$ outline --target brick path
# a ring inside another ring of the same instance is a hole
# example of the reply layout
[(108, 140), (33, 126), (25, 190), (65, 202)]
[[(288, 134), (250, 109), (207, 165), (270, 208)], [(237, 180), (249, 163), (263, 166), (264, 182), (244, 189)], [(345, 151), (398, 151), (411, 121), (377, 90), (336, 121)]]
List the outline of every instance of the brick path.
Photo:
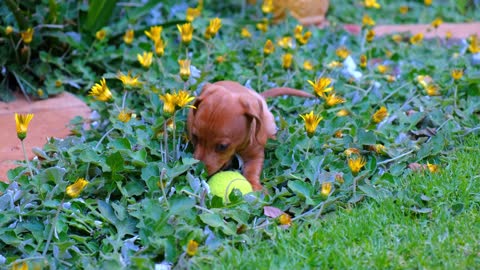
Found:
[(33, 158), (33, 154), (31, 150), (34, 147), (43, 147), (48, 137), (54, 137), (61, 138), (71, 134), (67, 126), (70, 120), (78, 115), (88, 118), (90, 110), (87, 105), (73, 95), (68, 93), (64, 93), (54, 97), (29, 103), (23, 96), (18, 95), (16, 101), (9, 103), (0, 102), (0, 181), (7, 181), (6, 173), (10, 169), (16, 167), (16, 160), (24, 160), (19, 139), (17, 137), (15, 124), (14, 113), (34, 113), (34, 117), (30, 123), (25, 144), (29, 158)]
[[(0, 181), (7, 181), (6, 174), (8, 170), (15, 167), (16, 160), (23, 160), (23, 156), (20, 143), (16, 136), (14, 112), (32, 113), (36, 113), (30, 124), (28, 135), (25, 141), (28, 156), (33, 159), (32, 147), (41, 147), (45, 144), (47, 137), (54, 137), (61, 138), (67, 136), (70, 132), (66, 126), (73, 117), (80, 115), (87, 118), (90, 110), (83, 102), (71, 94), (65, 93), (56, 97), (30, 103), (27, 102), (22, 96), (18, 96), (17, 100), (11, 103), (6, 103), (0, 102)], [(431, 26), (427, 24), (407, 25), (380, 25), (375, 27), (375, 31), (377, 35), (383, 35), (398, 32), (409, 32), (413, 34), (420, 32), (424, 33), (425, 38), (431, 38), (437, 36), (444, 37), (447, 31), (452, 32), (452, 38), (465, 38), (472, 34), (476, 34), (480, 36), (480, 22), (461, 24), (444, 23), (435, 31), (431, 31)], [(357, 34), (361, 31), (359, 25), (345, 25), (345, 29), (353, 34)]]

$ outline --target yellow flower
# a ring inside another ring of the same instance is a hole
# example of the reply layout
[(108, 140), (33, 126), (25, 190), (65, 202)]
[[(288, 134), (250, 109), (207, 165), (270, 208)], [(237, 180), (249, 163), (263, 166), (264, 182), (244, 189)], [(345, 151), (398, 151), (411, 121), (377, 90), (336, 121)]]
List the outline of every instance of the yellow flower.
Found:
[(427, 75), (418, 75), (416, 78), (417, 82), (424, 88), (428, 88), (426, 87), (433, 81), (431, 77)]
[(150, 67), (152, 63), (153, 53), (151, 52), (143, 52), (143, 55), (137, 54), (137, 58), (139, 62), (144, 68), (148, 68)]
[(366, 36), (366, 41), (368, 42), (372, 42), (375, 36), (375, 31), (372, 29), (371, 29), (367, 31)]
[(364, 14), (363, 18), (362, 19), (362, 25), (365, 26), (373, 26), (375, 25), (375, 21), (367, 14)]
[(455, 80), (460, 80), (463, 76), (463, 70), (461, 69), (455, 69), (451, 71), (451, 75), (454, 80), (457, 81)]
[(182, 25), (177, 25), (181, 38), (182, 43), (187, 44), (187, 45), (191, 42), (193, 35), (193, 31), (194, 29), (191, 23), (186, 23)]
[(340, 67), (342, 67), (343, 64), (341, 62), (333, 60), (334, 61), (332, 61), (329, 63), (327, 65), (328, 68), (332, 69)]
[(89, 93), (89, 95), (100, 101), (104, 101), (105, 102), (110, 100), (111, 98), (112, 100), (112, 94), (106, 83), (106, 82), (105, 78), (102, 78), (99, 85), (97, 82), (94, 86), (93, 85)]
[(360, 153), (360, 151), (358, 149), (354, 148), (349, 148), (345, 150), (344, 153), (347, 157), (350, 157), (352, 155), (359, 155)]
[(345, 99), (339, 96), (335, 96), (337, 95), (333, 92), (326, 96), (325, 101), (326, 105), (330, 107), (332, 107), (338, 104), (344, 103), (345, 101)]
[(201, 15), (202, 8), (203, 7), (199, 6), (195, 8), (188, 7), (186, 13), (186, 20), (190, 22), (191, 22), (197, 17)]
[(378, 72), (382, 74), (383, 74), (389, 70), (389, 67), (385, 65), (378, 65), (377, 68)]
[(273, 0), (264, 0), (262, 5), (261, 8), (264, 14), (265, 13), (271, 13), (273, 11), (274, 7), (274, 5)]
[(28, 44), (32, 42), (34, 32), (33, 28), (29, 27), (26, 31), (21, 32), (21, 38), (25, 44)]
[(7, 26), (5, 29), (5, 35), (7, 35), (7, 36), (11, 34), (13, 31), (14, 30), (12, 26)]
[(247, 28), (245, 27), (241, 29), (241, 36), (244, 38), (251, 38), (252, 35), (251, 34)]
[(349, 115), (349, 114), (348, 110), (344, 109), (339, 110), (336, 114), (337, 116), (342, 117)]
[(272, 54), (275, 50), (275, 48), (273, 42), (269, 39), (268, 39), (265, 44), (264, 47), (264, 55), (268, 55)]
[(446, 41), (447, 40), (451, 39), (452, 35), (452, 33), (449, 29), (447, 32), (446, 30), (445, 37)]
[(342, 130), (338, 130), (334, 133), (334, 137), (337, 138), (342, 138), (343, 136)]
[(480, 41), (479, 41), (477, 36), (476, 35), (472, 35), (468, 38), (469, 42), (469, 48), (468, 46), (469, 51), (473, 54), (479, 53), (480, 51)]
[(304, 60), (303, 67), (304, 69), (309, 71), (313, 70), (313, 65), (310, 61), (306, 60), (305, 62)]
[(188, 103), (189, 103), (195, 99), (195, 97), (190, 95), (190, 93), (184, 90), (179, 90), (175, 95), (175, 104), (180, 108), (187, 107), (192, 108), (196, 108), (192, 105), (188, 105)]
[(282, 225), (287, 225), (287, 226), (291, 225), (292, 221), (291, 216), (286, 213), (284, 213), (279, 216), (279, 223)]
[(127, 112), (126, 110), (122, 109), (119, 113), (118, 116), (118, 118), (121, 122), (128, 123), (126, 122), (130, 121), (132, 114), (131, 112)]
[(264, 20), (260, 23), (257, 23), (256, 26), (257, 29), (263, 32), (267, 32), (268, 28), (268, 20), (266, 19), (262, 19)]
[(436, 18), (433, 22), (432, 20), (431, 26), (432, 24), (432, 27), (437, 28), (443, 23), (443, 20), (440, 18)]
[(122, 83), (124, 87), (139, 87), (143, 83), (138, 80), (139, 75), (133, 77), (131, 76), (131, 72), (129, 71), (127, 75), (123, 74), (122, 72), (118, 72), (117, 74), (117, 78), (122, 81)]
[(29, 268), (27, 262), (23, 261), (21, 265), (18, 265), (18, 263), (13, 263), (11, 270), (28, 270)]
[(380, 144), (376, 144), (374, 147), (375, 152), (379, 154), (386, 154), (386, 147), (384, 145)]
[(189, 256), (193, 256), (197, 253), (199, 244), (194, 240), (190, 240), (187, 245), (187, 249), (186, 252)]
[(427, 166), (428, 170), (432, 173), (436, 173), (440, 171), (440, 170), (439, 166), (434, 164), (429, 164), (431, 163), (427, 162)]
[(425, 92), (426, 90), (427, 95), (432, 96), (439, 96), (440, 94), (439, 87), (437, 85), (433, 84), (430, 84), (425, 87)]
[(336, 55), (342, 59), (344, 59), (348, 57), (350, 53), (349, 50), (345, 47), (343, 46), (336, 49)]
[(163, 56), (165, 51), (166, 44), (160, 37), (160, 39), (156, 41), (154, 45), (155, 47), (155, 52), (157, 56)]
[(385, 79), (389, 82), (391, 83), (396, 81), (396, 77), (392, 75), (388, 74), (389, 75), (385, 75)]
[(361, 156), (358, 156), (354, 158), (348, 158), (348, 165), (353, 174), (356, 175), (366, 163), (366, 162), (365, 158)]
[(313, 109), (311, 112), (307, 114), (301, 115), (299, 116), (304, 120), (305, 124), (305, 129), (309, 137), (312, 137), (318, 125), (323, 118), (317, 115), (313, 115)]
[(218, 63), (222, 63), (226, 61), (226, 56), (224, 55), (220, 55), (216, 57), (215, 61)]
[(55, 83), (55, 87), (59, 88), (59, 86), (60, 88), (63, 84), (61, 80), (56, 80)]
[(160, 95), (159, 97), (164, 103), (163, 111), (166, 113), (171, 114), (172, 114), (175, 112), (176, 106), (176, 95), (173, 95), (169, 93), (164, 94), (166, 95)]
[(469, 53), (475, 54), (480, 52), (480, 42), (475, 38), (473, 39), (471, 40), (473, 41), (470, 41), (468, 49), (471, 52)]
[(400, 6), (399, 11), (401, 14), (405, 14), (409, 11), (409, 7), (407, 6)]
[(95, 37), (96, 35), (96, 39), (100, 41), (103, 41), (105, 38), (107, 34), (106, 30), (104, 29), (97, 31)]
[(319, 78), (315, 80), (315, 82), (308, 80), (308, 83), (313, 87), (314, 91), (319, 97), (324, 98), (325, 98), (325, 93), (329, 92), (333, 90), (333, 87), (329, 87), (331, 83), (331, 79), (330, 78), (322, 77), (324, 78)]
[(39, 88), (38, 90), (37, 88), (37, 94), (39, 97), (43, 97), (44, 96), (44, 92), (43, 89)]
[(386, 107), (384, 106), (383, 106), (378, 110), (376, 111), (372, 117), (372, 119), (374, 123), (378, 123), (382, 121), (382, 120), (388, 116), (388, 112)]
[(128, 29), (125, 33), (123, 37), (124, 42), (127, 44), (131, 44), (133, 42), (134, 36), (134, 30), (130, 29)]
[(368, 59), (367, 61), (367, 56), (363, 54), (360, 57), (360, 66), (361, 68), (365, 68), (367, 67)]
[(287, 53), (282, 56), (282, 67), (285, 69), (290, 69), (293, 61), (293, 55), (291, 53)]
[(380, 4), (378, 4), (376, 0), (364, 0), (364, 4), (366, 8), (372, 8), (379, 9), (381, 7)]
[(299, 45), (305, 45), (309, 40), (312, 34), (310, 31), (303, 33), (303, 26), (298, 24), (294, 30), (294, 36)]
[(432, 0), (424, 0), (424, 4), (427, 6), (430, 6), (432, 4)]
[(392, 35), (392, 40), (397, 43), (400, 43), (403, 39), (403, 37), (399, 34), (396, 34)]
[(189, 78), (191, 73), (190, 68), (191, 61), (188, 59), (184, 59), (186, 60), (178, 60), (179, 66), (180, 66), (180, 70), (179, 73), (182, 80), (186, 82)]
[(422, 42), (424, 36), (423, 33), (418, 33), (414, 35), (410, 38), (410, 43), (414, 45), (416, 45)]
[(298, 38), (297, 41), (300, 45), (305, 45), (309, 40), (312, 34), (310, 31), (307, 31), (307, 32)]
[(34, 115), (35, 114), (21, 114), (15, 113), (15, 118), (16, 126), (17, 136), (20, 140), (24, 140), (26, 138), (28, 126)]
[(321, 194), (326, 197), (327, 196), (329, 196), (331, 192), (332, 188), (332, 183), (330, 182), (323, 182), (322, 185), (321, 190)]
[(152, 40), (154, 42), (158, 41), (161, 37), (161, 35), (163, 28), (162, 26), (151, 26), (149, 31), (145, 30), (144, 32), (146, 36)]
[(343, 174), (341, 173), (337, 173), (335, 176), (335, 180), (340, 183), (343, 184), (344, 182)]
[(280, 47), (285, 48), (283, 49), (292, 48), (293, 46), (293, 41), (291, 37), (289, 36), (285, 36), (278, 40), (277, 43)]
[(301, 37), (303, 34), (303, 25), (297, 25), (294, 30), (294, 35), (295, 39), (297, 39), (301, 38)]
[(67, 185), (66, 192), (66, 193), (69, 197), (74, 198), (78, 197), (85, 187), (89, 182), (83, 178), (79, 178), (75, 183), (68, 186)]
[(206, 30), (204, 35), (206, 39), (210, 39), (214, 37), (222, 26), (221, 21), (221, 19), (217, 18), (215, 18), (210, 20), (209, 25)]

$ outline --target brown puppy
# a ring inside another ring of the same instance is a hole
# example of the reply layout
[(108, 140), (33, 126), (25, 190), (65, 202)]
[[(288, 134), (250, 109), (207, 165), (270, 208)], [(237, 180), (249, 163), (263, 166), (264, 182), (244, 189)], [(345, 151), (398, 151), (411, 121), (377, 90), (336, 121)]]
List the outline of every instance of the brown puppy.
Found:
[(305, 97), (312, 97), (312, 94), (289, 88), (274, 88), (259, 94), (235, 82), (229, 81), (221, 81), (210, 84), (206, 84), (194, 103), (195, 109), (189, 111), (187, 122), (188, 134), (195, 148), (194, 157), (204, 163), (208, 174), (211, 175), (228, 166), (234, 155), (238, 154), (244, 162), (243, 174), (251, 184), (254, 190), (261, 190), (262, 186), (259, 181), (264, 159), (264, 147), (268, 139), (274, 139), (277, 129), (273, 116), (269, 110), (264, 98), (285, 95), (291, 95)]

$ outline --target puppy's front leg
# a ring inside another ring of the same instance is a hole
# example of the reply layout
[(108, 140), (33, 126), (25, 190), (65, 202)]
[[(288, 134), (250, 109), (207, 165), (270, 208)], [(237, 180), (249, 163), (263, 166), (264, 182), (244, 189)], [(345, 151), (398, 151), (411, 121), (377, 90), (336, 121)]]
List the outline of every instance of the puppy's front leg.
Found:
[(240, 155), (242, 158), (244, 162), (243, 174), (251, 184), (254, 191), (262, 190), (264, 188), (263, 187), (260, 182), (260, 175), (263, 167), (264, 157), (264, 153), (262, 148), (261, 151), (256, 153), (253, 155)]

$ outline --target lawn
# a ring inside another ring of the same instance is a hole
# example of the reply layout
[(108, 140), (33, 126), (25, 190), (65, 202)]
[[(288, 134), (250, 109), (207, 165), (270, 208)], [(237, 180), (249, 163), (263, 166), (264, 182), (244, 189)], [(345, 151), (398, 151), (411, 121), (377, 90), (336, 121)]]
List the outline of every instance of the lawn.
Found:
[(200, 256), (189, 262), (183, 262), (195, 268), (236, 269), (312, 269), (478, 269), (480, 265), (480, 245), (478, 241), (480, 216), (480, 189), (476, 183), (480, 177), (480, 163), (476, 162), (480, 140), (479, 136), (470, 136), (457, 142), (460, 146), (445, 160), (447, 165), (437, 174), (414, 173), (387, 183), (381, 183), (391, 192), (390, 196), (367, 200), (355, 207), (347, 206), (325, 215), (319, 219), (306, 217), (287, 230), (272, 226), (269, 230), (258, 232), (252, 243), (230, 243), (225, 245), (218, 256)]
[[(42, 99), (68, 90), (85, 100), (93, 110), (92, 119), (73, 118), (71, 137), (50, 140), (35, 152), (35, 158), (8, 172), (10, 183), (0, 183), (0, 268), (83, 269), (224, 268), (267, 269), (271, 268), (394, 269), (474, 269), (480, 267), (479, 225), (478, 153), (480, 112), (480, 40), (475, 35), (459, 41), (443, 35), (427, 40), (420, 34), (400, 33), (378, 37), (372, 27), (379, 23), (432, 23), (431, 31), (444, 22), (480, 20), (477, 1), (378, 1), (378, 6), (368, 7), (373, 1), (332, 1), (326, 29), (298, 25), (291, 16), (274, 25), (268, 5), (242, 5), (234, 1), (196, 3), (191, 1), (105, 2), (51, 1), (34, 5), (12, 1), (0, 5), (0, 36), (2, 67), (0, 99), (9, 101), (15, 88), (34, 99)], [(265, 152), (266, 158), (261, 178), (266, 191), (243, 195), (236, 190), (229, 196), (227, 204), (209, 192), (208, 177), (203, 164), (193, 158), (193, 148), (186, 133), (186, 116), (204, 84), (220, 80), (234, 80), (260, 92), (276, 86), (288, 86), (313, 94), (315, 98), (281, 97), (267, 100), (279, 128), (276, 140), (268, 140)], [(18, 119), (19, 146), (28, 132), (28, 122), (42, 120), (26, 115)], [(343, 30), (342, 23), (364, 24), (358, 36)]]

